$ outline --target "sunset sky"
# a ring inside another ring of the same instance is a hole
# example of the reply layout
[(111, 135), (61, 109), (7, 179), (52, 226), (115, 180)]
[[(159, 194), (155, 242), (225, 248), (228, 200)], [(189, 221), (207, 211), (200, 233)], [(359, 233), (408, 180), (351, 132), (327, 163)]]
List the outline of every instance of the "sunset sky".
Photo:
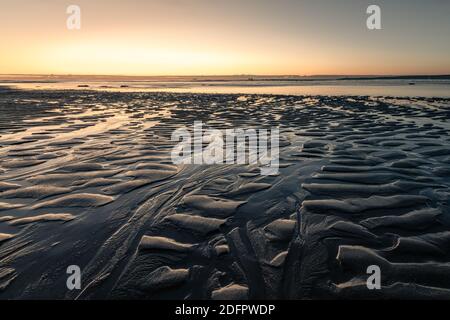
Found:
[[(0, 74), (84, 74), (121, 75), (219, 75), (242, 74), (276, 75), (361, 74), (450, 74), (450, 1), (446, 0), (270, 0), (69, 0), (0, 0)], [(382, 30), (371, 31), (366, 28), (366, 10), (369, 4), (378, 4), (382, 11)], [(66, 25), (66, 9), (71, 3), (81, 6), (81, 30), (67, 30)]]

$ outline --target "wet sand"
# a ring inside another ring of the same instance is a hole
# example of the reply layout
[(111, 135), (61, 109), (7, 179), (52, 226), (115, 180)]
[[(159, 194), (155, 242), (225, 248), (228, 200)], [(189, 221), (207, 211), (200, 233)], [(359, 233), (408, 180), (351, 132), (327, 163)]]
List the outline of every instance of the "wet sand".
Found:
[[(291, 96), (131, 92), (3, 90), (0, 96), (0, 299), (244, 299), (441, 298), (450, 299), (450, 99), (422, 98)], [(215, 129), (280, 127), (280, 174), (275, 176), (261, 176), (258, 167), (246, 165), (174, 165), (171, 161), (172, 131), (200, 120)], [(66, 286), (68, 265), (78, 265), (82, 270), (82, 290), (69, 291)], [(382, 290), (368, 290), (366, 268), (371, 265), (381, 266)]]

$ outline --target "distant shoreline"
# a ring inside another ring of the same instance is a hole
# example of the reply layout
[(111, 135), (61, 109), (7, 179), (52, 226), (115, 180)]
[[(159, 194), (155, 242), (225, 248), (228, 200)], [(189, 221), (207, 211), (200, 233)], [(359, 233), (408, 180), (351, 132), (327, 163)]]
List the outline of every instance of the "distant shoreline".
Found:
[(321, 81), (337, 81), (360, 80), (368, 81), (373, 80), (450, 80), (450, 75), (406, 75), (378, 76), (368, 75), (364, 76), (346, 75), (330, 75), (308, 76), (297, 76), (293, 75), (279, 76), (273, 76), (269, 75), (263, 76), (248, 75), (220, 76), (118, 76), (96, 75), (28, 75), (0, 74), (0, 82), (9, 83), (52, 83), (74, 81), (81, 81), (98, 82), (102, 81), (117, 82), (137, 82), (141, 81), (150, 82), (219, 82), (248, 81), (300, 82)]

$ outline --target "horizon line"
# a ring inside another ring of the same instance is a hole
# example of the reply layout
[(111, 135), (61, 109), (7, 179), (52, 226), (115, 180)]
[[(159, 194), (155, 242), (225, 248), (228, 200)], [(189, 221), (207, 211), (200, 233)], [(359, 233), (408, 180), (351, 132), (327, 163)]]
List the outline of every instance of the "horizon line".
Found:
[(198, 74), (186, 75), (174, 74), (152, 75), (107, 74), (74, 74), (66, 73), (62, 74), (50, 73), (0, 73), (0, 76), (34, 76), (57, 77), (81, 77), (85, 76), (92, 77), (134, 77), (138, 78), (149, 77), (300, 77), (304, 78), (309, 77), (411, 77), (415, 76), (424, 77), (429, 77), (450, 76), (450, 73), (422, 73), (400, 74), (313, 74), (309, 75), (291, 74), (248, 74), (244, 73), (240, 74)]

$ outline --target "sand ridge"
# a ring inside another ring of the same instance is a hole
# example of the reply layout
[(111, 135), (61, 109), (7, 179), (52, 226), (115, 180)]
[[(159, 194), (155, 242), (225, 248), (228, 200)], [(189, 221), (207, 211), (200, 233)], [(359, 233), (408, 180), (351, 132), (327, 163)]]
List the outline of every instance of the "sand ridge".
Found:
[[(289, 96), (215, 94), (66, 91), (28, 91), (6, 90), (0, 98), (0, 112), (6, 115), (0, 121), (0, 298), (223, 299), (312, 298), (450, 298), (449, 267), (450, 258), (449, 211), (450, 100), (428, 98)], [(171, 162), (172, 132), (181, 127), (190, 127), (199, 120), (216, 129), (280, 127), (280, 175), (263, 177), (254, 165), (175, 165)], [(83, 268), (84, 286), (81, 292), (67, 292), (64, 267), (76, 264)], [(384, 274), (381, 291), (370, 291), (365, 287), (366, 266), (379, 263)]]

